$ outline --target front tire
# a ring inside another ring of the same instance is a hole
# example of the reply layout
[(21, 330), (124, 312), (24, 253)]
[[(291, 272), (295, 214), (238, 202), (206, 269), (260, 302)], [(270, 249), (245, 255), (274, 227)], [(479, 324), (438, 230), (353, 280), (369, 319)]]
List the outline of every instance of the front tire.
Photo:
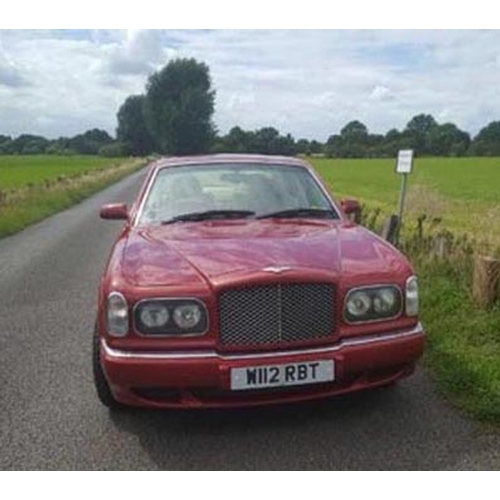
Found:
[(94, 383), (97, 395), (102, 404), (109, 409), (114, 411), (122, 409), (124, 406), (115, 399), (111, 391), (100, 362), (100, 340), (97, 332), (94, 332), (93, 339), (93, 348), (92, 359)]

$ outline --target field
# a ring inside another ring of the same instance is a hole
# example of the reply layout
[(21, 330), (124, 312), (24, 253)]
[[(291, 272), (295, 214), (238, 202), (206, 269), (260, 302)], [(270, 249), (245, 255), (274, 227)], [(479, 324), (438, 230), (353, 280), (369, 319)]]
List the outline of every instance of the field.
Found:
[[(413, 172), (409, 175), (405, 214), (411, 221), (424, 214), (430, 218), (439, 218), (441, 226), (458, 234), (466, 234), (481, 242), (487, 242), (500, 247), (500, 158), (484, 158), (416, 158)], [(385, 216), (397, 212), (398, 200), (401, 181), (400, 175), (396, 174), (394, 160), (347, 160), (321, 159), (312, 159), (313, 164), (323, 178), (327, 181), (336, 197), (354, 197), (371, 209), (379, 208)]]
[(145, 162), (135, 159), (112, 159), (93, 156), (0, 156), (0, 237), (13, 233), (62, 209), (66, 208), (139, 168)]
[(86, 172), (90, 172), (96, 170), (101, 170), (123, 162), (123, 160), (112, 158), (104, 158), (96, 156), (72, 156), (40, 155), (24, 156), (21, 155), (17, 156), (0, 156), (0, 189), (5, 190), (17, 189), (25, 187), (29, 185), (35, 186), (40, 185), (44, 185), (46, 181), (57, 180), (58, 177), (74, 177)]
[[(419, 245), (403, 247), (415, 266), (420, 283), (421, 318), (428, 335), (428, 345), (424, 359), (424, 363), (444, 395), (452, 402), (477, 419), (496, 424), (500, 424), (500, 301), (489, 311), (478, 310), (471, 298), (473, 254), (499, 255), (500, 241), (500, 158), (428, 158), (415, 160), (414, 172), (410, 174), (402, 242), (420, 239), (415, 223), (418, 218), (426, 214), (425, 231), (444, 232), (451, 236), (456, 243), (445, 255), (432, 255)], [(313, 164), (337, 198), (350, 197), (359, 199), (369, 217), (380, 209), (380, 221), (390, 214), (397, 212), (400, 178), (394, 171), (394, 162), (390, 160), (340, 160), (312, 159)]]

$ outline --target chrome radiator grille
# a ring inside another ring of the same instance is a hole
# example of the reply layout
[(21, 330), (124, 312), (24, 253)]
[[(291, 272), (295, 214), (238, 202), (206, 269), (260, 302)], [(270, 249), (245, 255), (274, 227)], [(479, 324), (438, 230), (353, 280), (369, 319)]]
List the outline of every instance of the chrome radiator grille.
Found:
[(223, 291), (219, 298), (220, 342), (224, 345), (253, 346), (279, 344), (322, 338), (334, 334), (334, 286), (330, 284), (302, 283), (298, 284), (274, 284)]

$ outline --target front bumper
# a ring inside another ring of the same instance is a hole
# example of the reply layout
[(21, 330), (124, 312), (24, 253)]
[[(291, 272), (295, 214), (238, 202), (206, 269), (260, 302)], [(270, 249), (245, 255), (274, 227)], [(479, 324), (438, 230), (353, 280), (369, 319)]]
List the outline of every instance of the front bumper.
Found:
[[(214, 351), (184, 352), (135, 352), (112, 349), (103, 338), (101, 344), (101, 363), (113, 394), (117, 401), (127, 405), (162, 408), (235, 407), (289, 402), (320, 398), (388, 384), (412, 373), (417, 359), (422, 355), (425, 343), (425, 334), (420, 323), (412, 329), (342, 340), (333, 346), (300, 350), (244, 354), (220, 354)], [(230, 372), (232, 368), (325, 360), (335, 360), (335, 381), (283, 388), (237, 391), (230, 391)]]

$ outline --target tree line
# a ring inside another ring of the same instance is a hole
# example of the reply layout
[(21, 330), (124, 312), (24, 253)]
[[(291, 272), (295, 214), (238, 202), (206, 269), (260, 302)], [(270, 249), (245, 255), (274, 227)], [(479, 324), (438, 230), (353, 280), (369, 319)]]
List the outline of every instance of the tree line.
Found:
[(87, 155), (118, 156), (122, 154), (121, 147), (118, 142), (105, 131), (98, 129), (92, 129), (72, 137), (61, 137), (57, 139), (51, 140), (39, 135), (24, 134), (14, 138), (4, 135), (0, 135), (0, 154), (6, 155), (13, 154), (33, 155), (38, 154), (71, 155), (79, 154)]
[(438, 124), (431, 115), (419, 114), (410, 120), (403, 131), (392, 129), (385, 134), (371, 134), (365, 125), (359, 121), (351, 121), (342, 128), (339, 134), (331, 135), (325, 143), (314, 140), (300, 139), (296, 141), (290, 134), (283, 136), (274, 128), (268, 127), (255, 131), (244, 131), (239, 127), (233, 127), (227, 135), (215, 139), (213, 150), (217, 152), (241, 152), (290, 155), (315, 155), (320, 154), (333, 158), (376, 158), (395, 157), (400, 149), (413, 149), (418, 156), (500, 156), (500, 121), (491, 123), (485, 127), (472, 139), (468, 133), (461, 130), (452, 123)]
[(149, 76), (144, 93), (127, 97), (118, 110), (116, 138), (111, 137), (105, 130), (93, 129), (73, 137), (51, 140), (38, 136), (25, 134), (16, 138), (0, 135), (0, 154), (99, 154), (105, 156), (143, 156), (155, 153), (169, 155), (199, 154), (212, 152), (276, 154), (281, 155), (323, 155), (334, 158), (395, 157), (399, 149), (413, 149), (418, 156), (500, 156), (500, 121), (493, 121), (480, 130), (475, 138), (452, 123), (439, 124), (432, 115), (423, 113), (416, 115), (408, 122), (402, 131), (394, 128), (383, 134), (370, 133), (366, 125), (357, 120), (350, 121), (336, 134), (330, 135), (326, 142), (301, 138), (297, 140), (290, 134), (283, 135), (275, 128), (270, 126), (251, 131), (235, 126), (225, 136), (218, 133), (212, 119), (215, 105), (215, 89), (213, 89), (208, 65), (192, 59), (173, 59), (165, 67)]

